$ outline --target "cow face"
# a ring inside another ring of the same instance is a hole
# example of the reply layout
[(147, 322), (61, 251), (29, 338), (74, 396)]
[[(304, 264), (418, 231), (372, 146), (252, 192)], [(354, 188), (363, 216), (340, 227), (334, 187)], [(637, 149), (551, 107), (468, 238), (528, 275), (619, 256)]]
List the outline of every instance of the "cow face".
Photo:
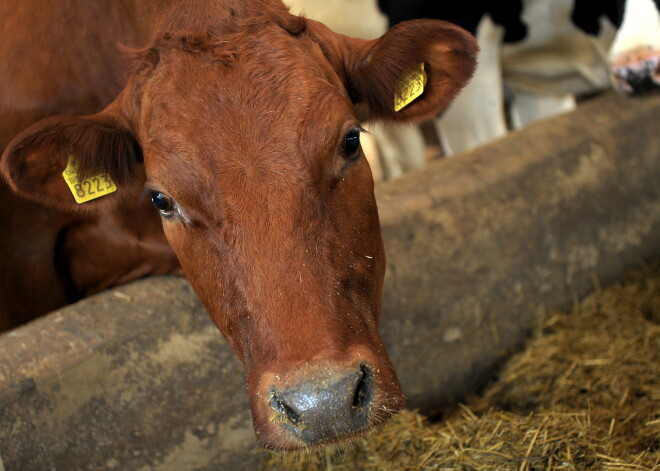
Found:
[(609, 21), (616, 29), (611, 45), (606, 39), (609, 48), (608, 57), (612, 81), (615, 88), (622, 92), (630, 94), (640, 94), (657, 89), (660, 85), (660, 0), (612, 0), (600, 2), (594, 2), (583, 0), (575, 0), (571, 16), (573, 23), (587, 34), (600, 37), (601, 41), (609, 36), (607, 28), (603, 28)]
[[(247, 382), (258, 441), (267, 448), (290, 449), (331, 441), (356, 434), (384, 421), (402, 406), (403, 399), (396, 376), (377, 331), (385, 261), (371, 174), (359, 144), (361, 130), (353, 105), (363, 101), (375, 118), (408, 121), (430, 117), (442, 110), (473, 72), (476, 47), (470, 35), (443, 22), (421, 21), (399, 25), (376, 41), (355, 40), (335, 34), (322, 25), (290, 15), (284, 7), (259, 5), (251, 11), (213, 12), (214, 22), (201, 32), (166, 20), (152, 47), (136, 53), (139, 63), (125, 90), (102, 114), (85, 117), (56, 117), (41, 121), (18, 136), (3, 154), (2, 168), (13, 189), (22, 195), (67, 211), (94, 212), (104, 204), (127, 205), (146, 194), (162, 217), (163, 230), (199, 298), (247, 370)], [(119, 189), (111, 195), (78, 206), (60, 175), (72, 155), (80, 175), (107, 172)], [(423, 65), (428, 79), (422, 95), (399, 111), (392, 108), (403, 78)]]

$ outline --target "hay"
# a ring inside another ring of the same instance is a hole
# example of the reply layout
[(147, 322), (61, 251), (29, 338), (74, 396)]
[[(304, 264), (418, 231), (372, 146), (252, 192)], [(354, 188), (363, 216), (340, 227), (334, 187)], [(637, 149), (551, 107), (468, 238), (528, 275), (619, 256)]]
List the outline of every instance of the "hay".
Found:
[(660, 263), (629, 275), (624, 283), (598, 290), (575, 307), (571, 313), (557, 314), (550, 317), (524, 351), (514, 356), (503, 369), (499, 380), (479, 396), (447, 413), (442, 422), (432, 423), (414, 411), (403, 411), (382, 430), (341, 449), (284, 454), (269, 454), (262, 463), (262, 470), (514, 470), (518, 471), (557, 470), (660, 471)]

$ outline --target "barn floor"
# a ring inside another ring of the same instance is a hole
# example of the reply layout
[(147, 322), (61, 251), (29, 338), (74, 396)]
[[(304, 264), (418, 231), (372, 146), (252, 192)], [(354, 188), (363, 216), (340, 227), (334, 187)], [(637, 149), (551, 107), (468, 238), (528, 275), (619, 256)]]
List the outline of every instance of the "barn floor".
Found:
[(597, 290), (568, 312), (548, 316), (537, 334), (524, 350), (510, 359), (501, 372), (500, 379), (479, 396), (448, 412), (440, 423), (431, 423), (415, 411), (405, 411), (381, 431), (340, 450), (281, 455), (270, 454), (260, 463), (263, 470), (555, 470), (660, 471), (660, 262), (627, 275), (622, 283), (601, 290), (596, 282)]

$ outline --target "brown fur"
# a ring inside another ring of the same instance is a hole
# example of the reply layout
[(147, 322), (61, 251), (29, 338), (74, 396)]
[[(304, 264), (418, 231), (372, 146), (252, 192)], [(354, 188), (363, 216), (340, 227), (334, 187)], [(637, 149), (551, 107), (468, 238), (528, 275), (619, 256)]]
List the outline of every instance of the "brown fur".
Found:
[[(0, 187), (6, 232), (1, 236), (0, 317), (7, 326), (115, 284), (152, 274), (180, 272), (178, 261), (210, 315), (246, 367), (256, 433), (263, 446), (285, 449), (304, 445), (275, 423), (266, 398), (271, 386), (290, 387), (324, 369), (353, 371), (365, 363), (375, 372), (375, 396), (369, 425), (381, 423), (403, 404), (395, 372), (377, 331), (385, 262), (371, 175), (365, 158), (349, 159), (342, 154), (343, 137), (358, 125), (353, 103), (365, 102), (375, 118), (407, 121), (424, 118), (441, 111), (468, 79), (474, 67), (475, 41), (465, 32), (440, 21), (402, 24), (379, 40), (363, 41), (337, 35), (318, 23), (290, 15), (282, 3), (274, 1), (183, 0), (154, 16), (154, 3), (126, 0), (91, 3), (81, 0), (49, 6), (52, 22), (28, 22), (18, 13), (4, 20), (9, 41), (30, 31), (48, 37), (53, 30), (64, 36), (41, 51), (26, 50), (0, 79), (11, 86), (5, 116), (16, 118), (14, 126), (0, 164), (7, 186)], [(120, 187), (114, 194), (78, 206), (60, 176), (72, 154), (82, 174), (107, 171)], [(423, 96), (397, 114), (391, 108), (400, 77), (422, 62), (427, 66), (429, 84)], [(139, 196), (146, 190), (164, 194), (176, 208), (158, 221), (158, 212)], [(82, 41), (67, 16), (113, 19), (95, 24)], [(133, 66), (114, 58), (119, 42), (132, 51)], [(77, 103), (77, 85), (89, 91), (83, 103)], [(48, 73), (31, 64), (33, 51)], [(80, 116), (45, 116), (71, 111)], [(58, 50), (66, 61), (52, 61)], [(27, 102), (43, 104), (35, 110)], [(9, 9), (0, 2), (0, 13)]]

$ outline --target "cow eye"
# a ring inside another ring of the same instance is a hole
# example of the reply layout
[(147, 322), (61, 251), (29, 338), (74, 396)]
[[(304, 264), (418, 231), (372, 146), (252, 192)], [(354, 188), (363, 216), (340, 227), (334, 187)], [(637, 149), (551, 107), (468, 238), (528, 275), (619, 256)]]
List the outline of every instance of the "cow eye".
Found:
[(360, 131), (357, 129), (351, 129), (345, 134), (341, 149), (343, 155), (345, 159), (352, 160), (356, 160), (360, 155)]
[(151, 200), (155, 207), (160, 211), (163, 216), (167, 217), (171, 216), (175, 208), (175, 203), (173, 199), (167, 196), (160, 192), (152, 191), (151, 194)]

